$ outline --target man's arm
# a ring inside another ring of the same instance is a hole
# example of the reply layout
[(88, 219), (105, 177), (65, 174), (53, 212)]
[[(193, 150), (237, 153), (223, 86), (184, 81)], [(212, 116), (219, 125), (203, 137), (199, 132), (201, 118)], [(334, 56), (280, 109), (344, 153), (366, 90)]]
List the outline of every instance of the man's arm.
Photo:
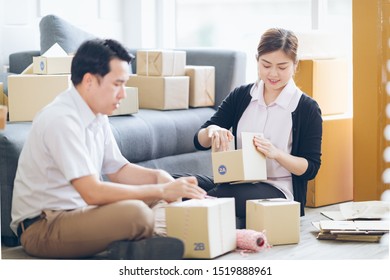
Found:
[(123, 166), (117, 173), (109, 175), (111, 182), (101, 181), (97, 175), (92, 175), (86, 176), (72, 180), (72, 184), (88, 205), (102, 205), (128, 199), (146, 200), (153, 199), (160, 199), (172, 202), (183, 197), (200, 199), (205, 197), (205, 191), (198, 187), (196, 178), (192, 177), (184, 177), (175, 180), (165, 172), (161, 170), (154, 170), (135, 165), (130, 163)]
[(169, 182), (173, 182), (174, 178), (169, 174), (165, 171), (160, 169), (154, 169), (146, 168), (135, 164), (129, 163), (125, 165), (115, 173), (107, 175), (110, 181), (123, 184), (132, 184), (136, 185), (151, 184), (164, 183)]

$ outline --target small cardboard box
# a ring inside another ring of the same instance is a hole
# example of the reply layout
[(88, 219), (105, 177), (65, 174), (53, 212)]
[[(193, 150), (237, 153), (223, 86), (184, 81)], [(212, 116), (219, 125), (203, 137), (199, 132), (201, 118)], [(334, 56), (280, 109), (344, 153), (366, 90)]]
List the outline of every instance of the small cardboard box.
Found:
[(284, 199), (271, 199), (267, 200), (247, 200), (246, 205), (246, 228), (261, 232), (264, 231), (267, 237), (267, 240), (270, 245), (277, 245), (298, 243), (300, 239), (300, 203), (295, 201), (288, 201)]
[(138, 112), (139, 110), (138, 93), (138, 89), (134, 87), (126, 87), (126, 98), (122, 99), (119, 108), (116, 109), (112, 114), (113, 116), (118, 115), (123, 115), (134, 114)]
[(138, 88), (139, 104), (139, 108), (148, 109), (168, 110), (175, 109), (188, 109), (189, 105), (189, 77), (184, 76), (157, 77), (134, 75), (130, 75), (126, 85), (130, 87), (134, 87)]
[(344, 59), (304, 59), (299, 61), (298, 68), (295, 74), (294, 79), (298, 87), (304, 92), (316, 100), (320, 107), (323, 115), (329, 115), (342, 114), (347, 112), (350, 101), (348, 97), (348, 70), (347, 61)]
[(12, 75), (8, 76), (8, 99), (9, 121), (32, 121), (36, 113), (53, 100), (59, 94), (71, 85), (70, 75), (43, 75), (26, 74), (22, 75)]
[(5, 96), (3, 83), (0, 82), (0, 105), (4, 105), (7, 106), (8, 104), (8, 97), (6, 94)]
[(185, 68), (185, 75), (190, 77), (189, 98), (189, 107), (198, 107), (213, 106), (215, 102), (215, 66), (199, 66), (187, 65)]
[(0, 105), (0, 130), (1, 130), (5, 129), (7, 120), (7, 114), (8, 110), (6, 106), (2, 105)]
[(73, 57), (68, 55), (61, 47), (58, 43), (56, 43), (51, 47), (43, 54), (41, 56), (33, 57), (33, 74), (44, 74), (46, 75), (51, 74), (71, 74), (71, 65)]
[(173, 203), (166, 207), (166, 215), (167, 235), (173, 237), (181, 239), (185, 245), (185, 249), (184, 258), (190, 258), (211, 259), (236, 249), (235, 207), (234, 198), (217, 198), (219, 199), (189, 200), (181, 202)]
[(186, 55), (186, 51), (168, 50), (138, 50), (136, 56), (136, 69), (138, 75), (153, 76), (181, 76), (185, 75)]
[(51, 57), (39, 56), (37, 57), (33, 57), (33, 73), (36, 74), (70, 74), (71, 70), (71, 65), (73, 57), (74, 56), (55, 57)]
[(266, 162), (266, 158), (261, 152), (257, 151), (253, 143), (253, 137), (259, 133), (242, 132), (242, 150), (233, 150), (217, 152), (213, 151), (212, 154), (212, 162), (214, 182), (216, 183), (229, 182), (249, 182), (267, 180)]

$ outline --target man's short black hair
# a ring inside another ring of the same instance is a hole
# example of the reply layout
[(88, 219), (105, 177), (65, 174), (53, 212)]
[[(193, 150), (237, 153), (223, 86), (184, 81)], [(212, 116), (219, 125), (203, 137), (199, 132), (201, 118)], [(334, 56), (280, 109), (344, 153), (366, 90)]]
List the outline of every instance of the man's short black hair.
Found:
[(72, 61), (71, 70), (71, 80), (75, 86), (82, 82), (81, 81), (86, 73), (96, 74), (104, 77), (110, 70), (109, 64), (112, 59), (116, 58), (130, 63), (132, 61), (133, 57), (118, 41), (110, 39), (91, 39), (93, 40), (88, 40), (81, 44), (76, 53)]

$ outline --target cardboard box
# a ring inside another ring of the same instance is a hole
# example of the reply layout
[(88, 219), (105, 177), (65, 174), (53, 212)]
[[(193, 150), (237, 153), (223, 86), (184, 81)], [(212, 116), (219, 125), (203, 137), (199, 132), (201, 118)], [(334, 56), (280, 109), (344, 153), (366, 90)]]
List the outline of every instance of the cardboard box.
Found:
[(353, 120), (351, 117), (347, 118), (342, 116), (341, 118), (328, 117), (324, 116), (323, 121), (322, 150), (321, 165), (319, 172), (314, 179), (308, 182), (306, 207), (316, 207), (343, 202), (353, 200)]
[(271, 245), (278, 245), (299, 243), (300, 237), (300, 203), (293, 201), (288, 201), (284, 199), (270, 199), (268, 200), (247, 200), (246, 207), (246, 228), (261, 232), (264, 231), (268, 242)]
[(33, 73), (36, 74), (70, 74), (71, 72), (71, 65), (73, 57), (74, 56), (56, 57), (50, 57), (40, 56), (38, 57), (33, 57)]
[(62, 48), (58, 43), (55, 43), (43, 54), (41, 56), (33, 57), (32, 74), (44, 74), (46, 75), (51, 74), (71, 74), (71, 65), (73, 57), (68, 55)]
[(68, 88), (71, 84), (70, 75), (42, 75), (27, 74), (23, 75), (12, 75), (8, 76), (8, 99), (9, 121), (32, 121), (36, 113), (53, 100), (60, 93)]
[(257, 151), (253, 143), (253, 137), (258, 133), (252, 133), (244, 132), (242, 135), (242, 150), (234, 150), (217, 152), (213, 151), (212, 154), (212, 162), (214, 182), (216, 183), (229, 182), (240, 182), (261, 181), (267, 179), (266, 162), (266, 158), (261, 152)]
[(213, 106), (215, 102), (215, 66), (199, 66), (187, 65), (185, 68), (185, 75), (190, 77), (189, 96), (189, 107), (198, 107)]
[(5, 95), (4, 90), (3, 83), (0, 82), (0, 105), (4, 105), (7, 106), (8, 104), (8, 97), (9, 96)]
[(138, 50), (136, 56), (136, 69), (138, 75), (153, 76), (181, 76), (185, 75), (186, 55), (186, 51), (160, 50)]
[(139, 108), (164, 110), (179, 109), (188, 109), (189, 105), (189, 77), (185, 76), (157, 77), (134, 75), (130, 75), (126, 85), (130, 87), (134, 87), (138, 88), (139, 104)]
[(216, 257), (236, 249), (235, 205), (234, 198), (217, 198), (219, 199), (190, 200), (174, 203), (166, 207), (166, 215), (167, 235), (181, 239), (185, 245), (185, 249), (184, 258), (194, 258), (207, 259)]
[(139, 110), (138, 93), (138, 89), (134, 87), (126, 87), (126, 98), (122, 99), (119, 108), (116, 109), (112, 114), (113, 116), (118, 115), (125, 115), (137, 113)]
[(7, 112), (8, 110), (6, 106), (2, 105), (0, 105), (0, 130), (1, 130), (5, 129), (7, 120)]
[(347, 61), (344, 59), (311, 59), (309, 60), (300, 60), (297, 70), (294, 77), (297, 86), (304, 92), (315, 99), (318, 103), (321, 109), (323, 115), (329, 115), (342, 114), (348, 112), (348, 105), (349, 101), (348, 94), (348, 72)]

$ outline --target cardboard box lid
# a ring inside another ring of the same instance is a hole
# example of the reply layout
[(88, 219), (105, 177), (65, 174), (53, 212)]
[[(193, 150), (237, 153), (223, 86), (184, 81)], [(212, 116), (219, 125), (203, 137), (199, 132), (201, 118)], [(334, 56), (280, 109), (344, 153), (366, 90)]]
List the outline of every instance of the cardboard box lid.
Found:
[(269, 206), (274, 206), (289, 205), (293, 205), (297, 204), (299, 205), (300, 203), (296, 201), (292, 201), (287, 199), (281, 198), (271, 198), (269, 199), (262, 199), (248, 200), (248, 202), (258, 204), (266, 207)]
[(175, 202), (168, 205), (165, 207), (187, 207), (204, 208), (208, 208), (217, 206), (233, 200), (234, 202), (234, 198), (221, 198), (215, 199), (212, 198), (208, 199), (192, 199), (184, 201), (179, 202)]
[(388, 220), (384, 220), (376, 221), (378, 220), (370, 221), (362, 221), (364, 220), (356, 221), (339, 221), (327, 220), (323, 220), (322, 222), (321, 220), (319, 225), (321, 230), (326, 232), (327, 231), (384, 231), (389, 232), (389, 222)]

